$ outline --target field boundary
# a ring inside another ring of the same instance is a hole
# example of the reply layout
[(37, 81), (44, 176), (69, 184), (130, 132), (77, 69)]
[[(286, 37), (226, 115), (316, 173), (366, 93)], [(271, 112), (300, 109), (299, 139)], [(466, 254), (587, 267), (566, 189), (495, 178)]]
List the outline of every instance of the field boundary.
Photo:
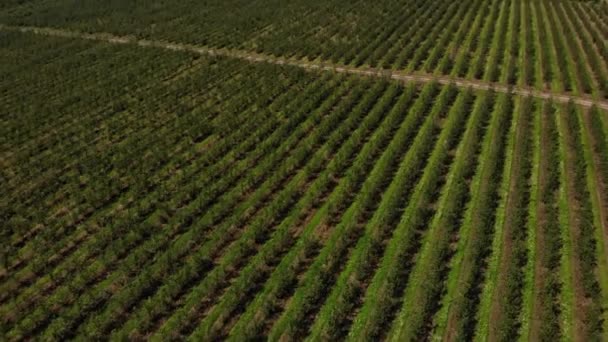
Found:
[(551, 99), (557, 102), (566, 103), (572, 101), (576, 104), (586, 107), (597, 106), (608, 111), (608, 101), (598, 100), (585, 96), (534, 89), (519, 86), (507, 85), (479, 80), (472, 80), (461, 78), (423, 73), (410, 73), (403, 71), (377, 68), (355, 67), (337, 64), (332, 62), (315, 60), (310, 62), (303, 58), (291, 58), (277, 57), (272, 55), (236, 49), (218, 49), (190, 44), (144, 39), (140, 39), (133, 36), (120, 36), (108, 33), (88, 33), (77, 31), (57, 28), (26, 26), (10, 26), (0, 24), (0, 31), (9, 31), (35, 34), (49, 36), (82, 39), (105, 42), (113, 44), (134, 45), (168, 50), (194, 53), (202, 55), (234, 58), (256, 63), (266, 63), (291, 66), (313, 71), (314, 70), (330, 71), (340, 73), (390, 79), (406, 82), (426, 83), (435, 82), (445, 85), (452, 84), (461, 88), (471, 88), (477, 90), (491, 90), (503, 93), (511, 93), (524, 96), (530, 96), (542, 99)]

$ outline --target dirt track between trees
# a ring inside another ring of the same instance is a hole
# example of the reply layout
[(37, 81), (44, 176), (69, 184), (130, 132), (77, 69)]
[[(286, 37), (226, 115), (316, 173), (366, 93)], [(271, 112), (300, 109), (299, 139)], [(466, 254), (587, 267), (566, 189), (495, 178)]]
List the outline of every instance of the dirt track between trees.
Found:
[(18, 26), (10, 26), (0, 25), (0, 30), (13, 31), (58, 37), (75, 38), (105, 42), (115, 44), (136, 45), (146, 47), (151, 47), (168, 50), (196, 53), (203, 55), (229, 57), (257, 63), (267, 63), (292, 66), (310, 70), (321, 70), (373, 77), (388, 78), (400, 81), (422, 83), (437, 82), (444, 85), (451, 84), (464, 88), (471, 88), (481, 90), (493, 90), (497, 92), (508, 93), (545, 99), (552, 99), (557, 102), (566, 103), (570, 101), (589, 108), (594, 104), (603, 109), (608, 111), (608, 101), (599, 101), (587, 96), (580, 96), (571, 94), (551, 92), (487, 82), (479, 80), (471, 80), (438, 75), (411, 73), (395, 70), (346, 66), (324, 61), (307, 61), (303, 59), (283, 58), (270, 55), (235, 49), (217, 49), (189, 44), (178, 43), (155, 40), (141, 39), (131, 36), (118, 36), (106, 33), (86, 33), (70, 30), (40, 27)]

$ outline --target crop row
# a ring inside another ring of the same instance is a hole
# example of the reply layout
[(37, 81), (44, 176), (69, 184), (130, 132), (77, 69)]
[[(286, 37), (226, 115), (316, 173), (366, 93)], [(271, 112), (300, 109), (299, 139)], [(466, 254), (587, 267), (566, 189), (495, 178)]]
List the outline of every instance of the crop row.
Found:
[[(328, 72), (306, 72), (296, 68), (132, 47), (29, 35), (3, 32), (8, 40), (0, 59), (0, 72), (9, 76), (0, 80), (3, 159), (5, 184), (0, 211), (9, 228), (2, 231), (4, 264), (0, 276), (0, 330), (3, 340), (46, 339), (187, 340), (424, 340), (603, 339), (608, 295), (608, 213), (608, 115), (602, 110), (513, 95), (430, 83), (423, 86)], [(366, 56), (407, 31), (413, 38), (382, 61), (413, 71), (475, 73), (491, 81), (525, 84), (544, 82), (543, 69), (570, 74), (572, 89), (599, 91), (598, 75), (582, 73), (592, 65), (572, 63), (570, 58), (602, 62), (601, 51), (581, 47), (603, 35), (602, 25), (586, 19), (604, 15), (578, 3), (474, 0), (467, 3), (420, 1), (406, 10), (416, 18), (403, 24), (395, 17), (384, 27), (374, 27), (375, 39)], [(536, 50), (547, 41), (562, 45), (568, 57), (559, 62), (553, 48)], [(39, 41), (49, 45), (43, 59), (31, 55)], [(347, 51), (349, 62), (365, 66), (367, 59)], [(460, 44), (480, 53), (475, 57), (457, 49)], [(547, 54), (551, 63), (539, 63), (534, 58)], [(351, 14), (364, 4), (356, 2), (347, 7)], [(63, 58), (53, 49), (74, 52)], [(415, 21), (429, 30), (416, 32)], [(21, 95), (11, 85), (15, 82), (24, 89)], [(564, 28), (552, 28), (553, 22), (564, 22)], [(458, 27), (460, 19), (472, 27)], [(147, 70), (155, 63), (158, 73)]]

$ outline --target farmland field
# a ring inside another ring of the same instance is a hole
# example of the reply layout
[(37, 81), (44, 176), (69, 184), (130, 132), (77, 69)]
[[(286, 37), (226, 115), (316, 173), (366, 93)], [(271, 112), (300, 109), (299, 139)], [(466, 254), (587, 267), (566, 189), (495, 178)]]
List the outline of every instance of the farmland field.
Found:
[(608, 341), (608, 2), (602, 1), (546, 0), (378, 0), (136, 1), (6, 0), (0, 4), (0, 341), (43, 340), (272, 341), (421, 341)]

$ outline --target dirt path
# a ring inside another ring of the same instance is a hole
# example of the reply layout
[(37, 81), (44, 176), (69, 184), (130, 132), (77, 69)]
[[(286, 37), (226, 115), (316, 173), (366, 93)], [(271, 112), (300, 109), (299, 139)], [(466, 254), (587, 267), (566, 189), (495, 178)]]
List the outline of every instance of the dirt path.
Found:
[(558, 93), (514, 86), (509, 86), (478, 80), (470, 80), (448, 76), (440, 76), (428, 74), (412, 73), (387, 69), (352, 67), (339, 65), (331, 62), (319, 61), (308, 61), (300, 59), (276, 57), (271, 55), (233, 49), (216, 49), (188, 44), (177, 43), (155, 40), (139, 39), (133, 36), (118, 36), (107, 33), (86, 33), (70, 30), (41, 27), (11, 26), (0, 25), (0, 30), (7, 31), (12, 31), (58, 37), (75, 38), (106, 42), (114, 44), (126, 44), (170, 50), (197, 53), (203, 55), (230, 57), (258, 63), (270, 63), (280, 65), (288, 65), (311, 70), (322, 70), (374, 77), (387, 78), (401, 81), (422, 83), (437, 82), (441, 84), (453, 84), (459, 87), (483, 90), (493, 90), (497, 92), (510, 93), (544, 99), (552, 99), (558, 102), (566, 103), (570, 101), (583, 106), (588, 107), (595, 105), (608, 111), (608, 101), (598, 101), (588, 96), (577, 96), (570, 94)]

